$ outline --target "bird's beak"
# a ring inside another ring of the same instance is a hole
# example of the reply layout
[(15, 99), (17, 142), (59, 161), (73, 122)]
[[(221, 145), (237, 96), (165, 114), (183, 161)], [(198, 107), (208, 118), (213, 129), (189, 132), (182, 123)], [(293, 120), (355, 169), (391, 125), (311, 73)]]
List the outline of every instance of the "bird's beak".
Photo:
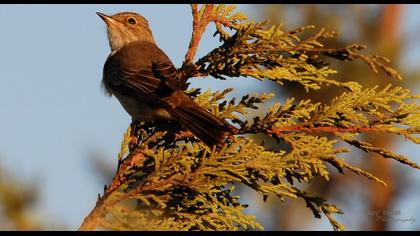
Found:
[(101, 16), (102, 21), (103, 19), (105, 23), (109, 26), (111, 24), (115, 24), (115, 20), (111, 17), (107, 15), (100, 12), (96, 12), (96, 13), (100, 18)]

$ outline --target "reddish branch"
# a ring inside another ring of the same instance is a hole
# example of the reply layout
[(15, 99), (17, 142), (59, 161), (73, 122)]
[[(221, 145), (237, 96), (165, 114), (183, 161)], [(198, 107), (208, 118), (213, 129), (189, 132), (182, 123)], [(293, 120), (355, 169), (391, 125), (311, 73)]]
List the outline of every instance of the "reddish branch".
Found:
[(212, 21), (217, 24), (221, 24), (225, 26), (225, 27), (234, 28), (234, 27), (231, 22), (230, 22), (225, 18), (219, 17), (216, 15), (212, 15), (211, 17), (211, 21)]
[(222, 17), (216, 16), (218, 15), (213, 14), (214, 4), (206, 4), (202, 7), (204, 8), (202, 16), (200, 17), (199, 11), (196, 3), (191, 5), (192, 10), (193, 20), (193, 27), (192, 34), (188, 50), (185, 56), (184, 64), (189, 64), (193, 63), (194, 58), (196, 54), (197, 50), (203, 34), (206, 28), (211, 21), (217, 24), (221, 24), (232, 29), (233, 25), (229, 21)]
[(96, 229), (100, 221), (105, 217), (107, 213), (109, 208), (111, 207), (119, 201), (118, 199), (114, 199), (112, 202), (109, 197), (112, 192), (109, 192), (111, 193), (105, 195), (97, 201), (96, 206), (84, 220), (78, 230), (81, 231), (91, 231)]
[(197, 4), (191, 4), (193, 19), (193, 27), (192, 34), (189, 46), (189, 48), (186, 54), (184, 64), (190, 64), (192, 63), (197, 51), (200, 42), (203, 34), (207, 26), (210, 22), (212, 18), (212, 13), (214, 5), (212, 4), (206, 4), (204, 7), (203, 5), (204, 9), (202, 16), (200, 18), (198, 9)]
[[(88, 216), (84, 220), (79, 229), (80, 230), (95, 230), (99, 223), (106, 215), (109, 208), (121, 201), (141, 192), (146, 190), (155, 189), (159, 186), (174, 182), (179, 181), (179, 180), (171, 178), (170, 179), (161, 181), (152, 185), (143, 186), (128, 193), (120, 197), (110, 197), (115, 191), (119, 187), (127, 181), (127, 170), (140, 166), (142, 166), (146, 158), (137, 148), (130, 149), (130, 154), (124, 159), (120, 163), (116, 174), (115, 174), (111, 184), (104, 189), (104, 195), (98, 198), (97, 202), (94, 208)], [(188, 137), (194, 137), (190, 131), (181, 131), (175, 134), (176, 139), (180, 139)], [(129, 146), (135, 145), (136, 140), (133, 135), (137, 132), (134, 131), (135, 124), (132, 128), (132, 134), (131, 140)]]
[(99, 198), (94, 208), (90, 213), (84, 220), (79, 229), (81, 231), (95, 230), (103, 219), (105, 218), (108, 211), (111, 207), (120, 202), (144, 191), (158, 189), (162, 186), (169, 184), (178, 182), (182, 180), (182, 176), (174, 176), (168, 179), (160, 181), (154, 184), (150, 185), (142, 186), (138, 188), (134, 189), (127, 193), (121, 193), (121, 196), (115, 196), (114, 193), (119, 194), (115, 190), (125, 182), (126, 180), (125, 172), (130, 168), (141, 165), (145, 159), (141, 153), (137, 152), (133, 152), (133, 154), (130, 154), (123, 162), (115, 175), (111, 185), (105, 189), (103, 197)]
[(175, 139), (178, 140), (185, 138), (194, 137), (194, 136), (191, 131), (181, 131), (175, 134)]
[[(192, 34), (188, 50), (185, 57), (182, 67), (178, 72), (179, 78), (186, 80), (189, 78), (209, 75), (205, 73), (204, 74), (196, 70), (196, 66), (193, 62), (200, 43), (201, 39), (206, 28), (210, 22), (214, 22), (217, 25), (222, 25), (230, 28), (234, 28), (234, 25), (230, 21), (223, 17), (221, 17), (214, 13), (214, 4), (205, 4), (199, 11), (197, 4), (191, 4), (193, 19), (193, 27)], [(202, 13), (200, 16), (200, 11)]]
[(271, 134), (275, 134), (278, 136), (282, 136), (283, 132), (288, 132), (297, 131), (313, 133), (318, 132), (328, 133), (347, 132), (353, 132), (351, 133), (360, 132), (366, 133), (369, 132), (375, 132), (380, 131), (379, 128), (375, 127), (333, 127), (329, 126), (313, 127), (309, 127), (302, 125), (294, 125), (290, 126), (286, 126), (273, 128), (267, 130), (267, 133)]
[(109, 186), (105, 188), (103, 196), (98, 199), (96, 204), (94, 208), (90, 213), (84, 220), (79, 229), (83, 231), (90, 230), (95, 230), (101, 220), (106, 216), (108, 208), (112, 207), (112, 206), (121, 200), (118, 198), (109, 198), (115, 190), (125, 182), (126, 178), (125, 174), (128, 169), (141, 164), (145, 159), (143, 155), (139, 152), (133, 151), (128, 157), (123, 160), (120, 164), (116, 174), (115, 174), (112, 182)]

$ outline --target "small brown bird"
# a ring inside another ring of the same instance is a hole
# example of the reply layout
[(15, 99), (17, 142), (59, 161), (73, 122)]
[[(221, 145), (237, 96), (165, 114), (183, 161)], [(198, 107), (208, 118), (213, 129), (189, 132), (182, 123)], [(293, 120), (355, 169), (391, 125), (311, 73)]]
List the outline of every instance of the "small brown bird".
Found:
[(225, 137), (235, 133), (237, 129), (204, 109), (197, 104), (184, 92), (185, 82), (178, 80), (176, 74), (176, 69), (168, 57), (156, 44), (146, 19), (137, 13), (124, 12), (109, 16), (96, 12), (106, 23), (109, 42), (111, 52), (104, 65), (102, 82), (105, 89), (110, 96), (114, 95), (120, 102), (123, 107), (131, 116), (134, 120), (141, 121), (168, 120), (175, 120), (209, 146), (221, 143)]

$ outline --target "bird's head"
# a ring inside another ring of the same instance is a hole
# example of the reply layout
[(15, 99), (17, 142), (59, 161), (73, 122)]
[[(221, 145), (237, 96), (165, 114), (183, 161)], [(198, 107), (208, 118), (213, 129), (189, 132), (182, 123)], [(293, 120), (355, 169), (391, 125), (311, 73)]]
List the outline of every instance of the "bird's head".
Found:
[(112, 53), (116, 51), (128, 44), (133, 42), (140, 41), (145, 41), (155, 43), (153, 35), (149, 27), (148, 22), (144, 17), (136, 13), (130, 12), (123, 12), (119, 13), (109, 16), (99, 12), (96, 14), (101, 17), (107, 25), (108, 38)]

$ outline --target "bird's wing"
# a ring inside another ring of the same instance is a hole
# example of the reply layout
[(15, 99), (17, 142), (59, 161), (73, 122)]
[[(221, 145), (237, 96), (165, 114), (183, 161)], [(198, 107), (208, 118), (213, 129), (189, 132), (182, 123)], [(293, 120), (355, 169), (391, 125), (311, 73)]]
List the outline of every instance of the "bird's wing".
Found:
[(176, 69), (170, 60), (156, 45), (149, 43), (136, 43), (124, 47), (108, 58), (104, 68), (104, 77), (103, 82), (108, 92), (113, 93), (116, 91), (142, 100), (154, 104), (162, 105), (168, 102), (160, 99), (169, 96), (173, 92), (183, 87), (176, 81)]
[(119, 79), (118, 84), (121, 86), (125, 86), (134, 90), (135, 92), (146, 95), (151, 94), (155, 92), (157, 88), (161, 86), (162, 82), (160, 78), (155, 76), (151, 70), (140, 70), (132, 71), (125, 69), (120, 69), (118, 76)]

